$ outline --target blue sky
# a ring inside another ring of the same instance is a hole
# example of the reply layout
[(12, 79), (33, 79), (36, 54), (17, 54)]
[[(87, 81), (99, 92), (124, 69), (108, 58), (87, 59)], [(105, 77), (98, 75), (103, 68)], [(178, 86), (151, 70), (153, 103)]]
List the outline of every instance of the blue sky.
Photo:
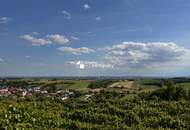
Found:
[(190, 70), (190, 38), (190, 25), (189, 27), (190, 19), (190, 0), (161, 0), (157, 1), (149, 0), (39, 0), (0, 0), (0, 75), (5, 76), (140, 76), (189, 76)]

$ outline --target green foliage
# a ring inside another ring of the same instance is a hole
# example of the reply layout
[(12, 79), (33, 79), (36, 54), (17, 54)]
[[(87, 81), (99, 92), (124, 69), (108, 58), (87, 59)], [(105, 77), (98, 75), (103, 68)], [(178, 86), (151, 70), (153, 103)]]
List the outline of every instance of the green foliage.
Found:
[(5, 79), (3, 79), (0, 83), (0, 87), (17, 87), (26, 88), (28, 86), (28, 82), (26, 81), (18, 80), (14, 80), (8, 81)]
[[(167, 87), (159, 89), (151, 93), (149, 98), (152, 98), (156, 96), (157, 97), (163, 100), (175, 100), (188, 99), (190, 96), (188, 92), (189, 90), (186, 89), (182, 87), (178, 87), (169, 85)], [(146, 95), (145, 97), (147, 97)]]
[(89, 88), (93, 89), (98, 88), (105, 88), (109, 85), (117, 81), (115, 80), (97, 80), (99, 81), (95, 81), (89, 84), (88, 87)]
[[(69, 129), (73, 130), (80, 129), (91, 129), (96, 130), (107, 129), (111, 130), (120, 129), (137, 129), (141, 130), (146, 129), (190, 129), (190, 123), (189, 125), (190, 115), (190, 104), (188, 100), (181, 100), (177, 101), (173, 100), (168, 101), (159, 99), (159, 101), (156, 99), (144, 99), (136, 94), (131, 98), (123, 98), (127, 95), (113, 91), (108, 91), (104, 90), (87, 101), (79, 98), (74, 97), (68, 100), (64, 101), (57, 100), (56, 98), (50, 98), (44, 97), (40, 99), (34, 96), (32, 100), (24, 99), (11, 99), (5, 98), (0, 101), (1, 108), (0, 115), (0, 129)], [(147, 93), (144, 93), (144, 97), (149, 95), (151, 92)], [(181, 89), (177, 90), (175, 91), (182, 91)]]
[(161, 79), (141, 79), (136, 82), (142, 86), (153, 86), (162, 87), (163, 85), (163, 80)]
[(0, 128), (3, 129), (10, 129), (27, 128), (32, 128), (32, 124), (37, 120), (33, 117), (33, 113), (32, 110), (29, 109), (24, 107), (18, 106), (20, 107), (15, 107), (11, 105), (8, 108), (8, 110), (5, 110), (3, 111), (3, 115), (1, 114), (0, 124)]
[(52, 85), (49, 85), (46, 89), (48, 93), (55, 93), (57, 90), (57, 86), (56, 88), (55, 84), (50, 84)]
[(161, 81), (163, 82), (163, 86), (165, 86), (170, 87), (170, 88), (174, 86), (174, 82), (171, 80), (166, 79), (166, 80)]
[[(181, 130), (186, 129), (190, 129), (190, 91), (182, 87), (177, 86), (169, 81), (163, 81), (163, 87), (152, 91), (140, 91), (140, 93), (136, 91), (134, 92), (125, 93), (124, 91), (119, 91), (111, 90), (106, 88), (95, 94), (88, 100), (82, 98), (87, 92), (80, 91), (76, 90), (71, 90), (74, 94), (70, 96), (70, 99), (63, 101), (56, 97), (46, 97), (42, 95), (38, 95), (31, 97), (20, 98), (2, 97), (0, 99), (0, 130), (44, 130), (48, 129), (53, 130), (67, 129), (68, 130), (148, 130), (157, 129), (162, 130), (177, 129)], [(108, 85), (111, 81), (103, 81), (104, 85)], [(52, 86), (45, 86), (46, 90), (49, 87), (51, 88)]]

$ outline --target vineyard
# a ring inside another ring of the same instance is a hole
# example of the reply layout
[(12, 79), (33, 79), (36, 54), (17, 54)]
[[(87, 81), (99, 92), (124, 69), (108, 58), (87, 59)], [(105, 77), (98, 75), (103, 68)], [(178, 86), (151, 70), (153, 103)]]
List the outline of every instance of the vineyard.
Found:
[[(110, 90), (105, 88), (101, 90), (97, 93), (87, 99), (84, 99), (84, 92), (78, 91), (74, 91), (75, 95), (69, 99), (63, 101), (56, 97), (46, 97), (41, 95), (29, 97), (0, 97), (0, 104), (1, 108), (0, 113), (0, 129), (5, 130), (29, 130), (27, 129), (45, 130), (49, 129), (56, 130), (64, 129), (73, 130), (79, 129), (84, 130), (101, 130), (99, 129), (108, 130), (127, 130), (133, 129), (137, 130), (158, 129), (162, 130), (167, 129), (190, 129), (190, 101), (189, 90), (181, 87), (176, 87), (169, 83), (165, 83), (168, 86), (157, 89), (153, 91), (142, 90), (128, 91), (117, 91), (112, 89)], [(88, 85), (91, 87), (93, 85)]]

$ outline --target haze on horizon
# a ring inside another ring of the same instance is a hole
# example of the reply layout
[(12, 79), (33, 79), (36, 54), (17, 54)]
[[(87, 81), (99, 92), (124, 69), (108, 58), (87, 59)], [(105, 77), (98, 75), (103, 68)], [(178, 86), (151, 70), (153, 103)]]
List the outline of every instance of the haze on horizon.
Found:
[(149, 0), (76, 0), (15, 0), (0, 0), (0, 76), (189, 76), (190, 70), (190, 18), (189, 14), (190, 10), (190, 0), (161, 0), (157, 1)]

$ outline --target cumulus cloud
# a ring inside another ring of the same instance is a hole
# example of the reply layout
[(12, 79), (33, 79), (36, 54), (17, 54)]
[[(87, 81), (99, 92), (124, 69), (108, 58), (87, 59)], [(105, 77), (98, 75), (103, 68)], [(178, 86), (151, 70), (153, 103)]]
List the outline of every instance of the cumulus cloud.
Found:
[(25, 57), (25, 58), (29, 59), (31, 57), (27, 55), (23, 57)]
[(35, 46), (48, 45), (54, 43), (60, 44), (64, 44), (70, 41), (64, 36), (59, 34), (47, 35), (43, 38), (37, 38), (31, 35), (27, 34), (24, 34), (26, 35), (22, 35), (18, 37), (20, 38), (27, 41), (33, 43), (31, 44)]
[[(140, 73), (145, 71), (143, 70), (157, 70), (167, 68), (172, 70), (176, 70), (177, 68), (181, 68), (186, 66), (190, 66), (190, 49), (187, 49), (183, 48), (172, 42), (152, 42), (148, 43), (138, 42), (122, 42), (122, 43), (109, 46), (103, 48), (99, 48), (98, 51), (101, 55), (100, 54), (99, 60), (93, 61), (71, 61), (67, 62), (67, 65), (73, 66), (73, 67), (81, 69), (97, 68), (116, 69), (127, 70), (130, 72), (135, 71), (133, 72)], [(75, 55), (79, 55), (83, 53), (89, 53), (88, 48), (83, 49), (79, 48), (63, 47), (57, 49), (63, 52), (69, 52)], [(94, 50), (91, 51), (94, 52)]]
[(0, 62), (3, 62), (4, 61), (1, 57), (0, 60)]
[(94, 20), (98, 22), (101, 21), (102, 18), (99, 16), (95, 17)]
[(12, 21), (12, 18), (8, 17), (0, 17), (0, 23), (9, 23), (7, 22)]
[(84, 4), (83, 7), (85, 9), (90, 9), (91, 8), (88, 4)]
[(57, 34), (52, 34), (54, 35), (47, 35), (46, 37), (50, 39), (48, 40), (52, 40), (50, 41), (61, 44), (65, 44), (65, 43), (69, 42), (69, 38), (68, 40), (65, 36)]
[(73, 54), (74, 55), (78, 55), (85, 54), (93, 52), (96, 52), (94, 50), (86, 47), (77, 48), (67, 47), (60, 47), (56, 49), (62, 52), (68, 52)]
[(41, 38), (36, 38), (33, 36), (26, 34), (21, 36), (20, 37), (20, 38), (32, 43), (32, 45), (37, 46), (50, 44), (53, 43), (49, 40)]
[(79, 38), (74, 36), (71, 36), (71, 39), (75, 40), (79, 40)]
[(77, 67), (75, 68), (84, 69), (99, 68), (105, 69), (108, 68), (114, 68), (114, 66), (110, 64), (102, 63), (100, 61), (100, 63), (96, 61), (71, 61), (67, 62), (67, 65)]
[(32, 32), (33, 35), (40, 35), (40, 33), (38, 32)]
[(190, 54), (190, 50), (180, 47), (176, 44), (172, 42), (156, 42), (148, 43), (130, 42), (123, 42), (123, 43), (99, 49), (99, 50), (103, 51), (102, 50), (106, 52), (104, 59), (111, 64), (121, 67), (139, 67), (137, 68), (146, 67), (152, 67), (156, 65), (162, 65), (172, 63), (177, 63), (180, 61), (184, 61), (189, 59)]
[(64, 10), (63, 9), (62, 14), (64, 14), (66, 18), (66, 19), (70, 20), (71, 18), (71, 14), (68, 12)]

